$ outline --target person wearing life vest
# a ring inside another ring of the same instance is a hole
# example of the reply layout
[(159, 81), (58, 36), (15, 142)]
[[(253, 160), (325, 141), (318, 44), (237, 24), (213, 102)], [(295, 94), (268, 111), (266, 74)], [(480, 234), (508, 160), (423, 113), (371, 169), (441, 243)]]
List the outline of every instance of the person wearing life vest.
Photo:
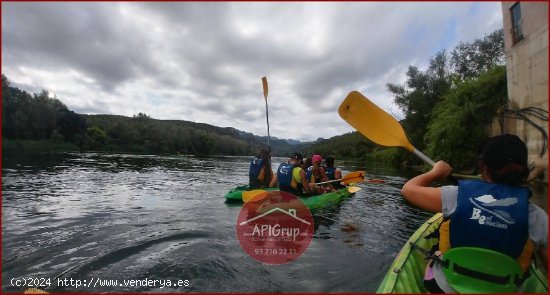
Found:
[[(341, 170), (335, 167), (334, 166), (334, 157), (332, 156), (327, 156), (325, 159), (325, 164), (326, 166), (324, 167), (325, 173), (328, 179), (331, 180), (342, 179), (342, 174)], [(333, 188), (340, 188), (344, 187), (344, 186), (338, 183), (332, 183)]]
[(329, 180), (327, 176), (323, 167), (321, 166), (322, 158), (321, 156), (316, 154), (312, 156), (312, 164), (307, 169), (306, 174), (306, 178), (312, 186), (314, 193), (323, 193), (329, 191), (334, 191), (330, 184), (315, 186), (315, 183), (325, 182)]
[[(451, 249), (467, 249), (473, 247), (491, 250), (499, 254), (514, 258), (524, 275), (537, 251), (540, 255), (546, 268), (548, 264), (548, 214), (527, 199), (532, 195), (529, 189), (522, 186), (529, 172), (527, 161), (527, 147), (519, 137), (507, 133), (489, 139), (479, 158), (479, 169), (483, 180), (459, 181), (458, 186), (430, 187), (431, 183), (437, 180), (446, 180), (452, 169), (448, 164), (442, 161), (437, 162), (429, 172), (420, 175), (408, 181), (402, 188), (402, 194), (407, 201), (427, 211), (442, 212), (445, 220), (439, 229), (439, 251), (435, 254), (445, 259), (445, 253)], [(442, 274), (447, 266), (441, 259), (435, 259), (427, 265), (424, 280), (425, 285), (431, 293), (457, 293), (453, 287)], [(492, 276), (473, 271), (468, 272), (469, 277), (482, 281)]]
[(304, 171), (308, 171), (307, 170), (311, 165), (312, 167), (312, 158), (310, 157), (308, 158), (304, 158), (300, 165), (300, 166)]
[(268, 150), (261, 149), (260, 153), (255, 157), (251, 161), (249, 169), (249, 188), (262, 188), (271, 187), (273, 184), (272, 180), (274, 179), (272, 170), (271, 165), (270, 154)]
[(300, 153), (293, 153), (287, 163), (281, 163), (277, 171), (277, 177), (279, 189), (283, 191), (289, 192), (296, 195), (311, 194), (311, 189), (307, 179), (305, 171), (300, 167), (303, 157)]

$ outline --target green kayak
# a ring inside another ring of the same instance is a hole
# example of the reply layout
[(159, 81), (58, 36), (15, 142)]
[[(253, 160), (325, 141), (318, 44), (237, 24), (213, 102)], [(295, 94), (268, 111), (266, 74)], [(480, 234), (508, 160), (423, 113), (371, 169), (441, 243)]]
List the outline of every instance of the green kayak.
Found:
[[(242, 192), (250, 190), (249, 186), (245, 185), (241, 186), (239, 186), (232, 189), (225, 195), (225, 198), (227, 202), (242, 202)], [(264, 190), (271, 191), (278, 190), (278, 188), (261, 188)]]
[[(428, 293), (424, 287), (423, 282), (424, 272), (427, 260), (421, 251), (431, 249), (432, 246), (438, 243), (437, 239), (428, 239), (422, 238), (437, 229), (443, 218), (442, 214), (438, 213), (431, 218), (420, 227), (409, 239), (405, 245), (398, 254), (388, 271), (382, 282), (378, 288), (376, 293)], [(531, 275), (526, 279), (521, 287), (522, 293), (548, 293), (548, 279), (532, 264), (530, 270)], [(413, 249), (412, 244), (416, 245)]]
[[(305, 204), (310, 210), (316, 209), (324, 207), (341, 202), (344, 199), (352, 196), (355, 193), (349, 191), (347, 187), (343, 189), (338, 191), (317, 195), (305, 197), (299, 197)], [(248, 186), (239, 186), (229, 191), (225, 196), (227, 202), (242, 202), (242, 193), (247, 190), (249, 190)], [(278, 190), (278, 188), (265, 188), (265, 190), (272, 191)]]

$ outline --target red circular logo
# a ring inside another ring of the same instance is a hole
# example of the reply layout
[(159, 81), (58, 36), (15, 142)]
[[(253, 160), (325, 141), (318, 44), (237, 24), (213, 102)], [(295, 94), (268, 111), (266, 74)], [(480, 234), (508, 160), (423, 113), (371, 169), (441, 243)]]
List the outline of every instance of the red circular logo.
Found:
[(278, 191), (271, 191), (262, 193), (254, 197), (242, 207), (237, 220), (237, 236), (244, 251), (256, 260), (268, 264), (282, 264), (290, 262), (298, 258), (308, 247), (313, 236), (314, 224), (310, 209), (298, 198), (290, 193)]

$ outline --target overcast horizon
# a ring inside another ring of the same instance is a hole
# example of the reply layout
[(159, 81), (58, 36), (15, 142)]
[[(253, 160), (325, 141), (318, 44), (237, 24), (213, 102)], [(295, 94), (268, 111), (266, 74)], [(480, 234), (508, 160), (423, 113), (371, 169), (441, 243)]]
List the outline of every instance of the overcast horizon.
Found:
[(360, 91), (385, 110), (398, 117), (402, 115), (386, 87), (386, 83), (404, 83), (409, 64), (425, 68), (430, 58), (443, 49), (450, 51), (460, 42), (469, 42), (502, 28), (501, 2), (435, 2), (358, 3), (322, 2), (272, 3), (268, 2), (228, 3), (219, 2), (193, 3), (106, 2), (40, 3), (2, 2), (2, 72), (14, 86), (30, 92), (49, 91), (75, 112), (86, 114), (112, 114), (130, 116), (143, 112), (157, 119), (184, 120), (234, 128), (261, 136), (267, 135), (264, 101), (261, 78), (267, 76), (269, 87), (269, 120), (271, 137), (312, 142), (320, 137), (328, 138), (355, 130), (338, 116), (336, 109), (350, 91)]

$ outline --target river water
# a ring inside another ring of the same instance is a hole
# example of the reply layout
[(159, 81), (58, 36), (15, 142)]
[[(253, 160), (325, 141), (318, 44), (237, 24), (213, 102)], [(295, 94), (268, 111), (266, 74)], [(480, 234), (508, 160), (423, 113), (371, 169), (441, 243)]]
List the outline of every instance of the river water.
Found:
[[(242, 250), (236, 237), (236, 221), (241, 205), (225, 203), (224, 195), (229, 189), (247, 182), (249, 157), (211, 157), (207, 158), (85, 153), (34, 154), (4, 153), (2, 166), (2, 291), (20, 291), (25, 288), (11, 286), (32, 282), (50, 286), (48, 290), (54, 292), (276, 292), (374, 292), (397, 253), (416, 228), (432, 215), (407, 205), (400, 195), (400, 189), (404, 182), (417, 172), (355, 161), (336, 161), (344, 173), (366, 169), (368, 178), (383, 179), (383, 184), (360, 184), (361, 192), (337, 205), (314, 213), (316, 228), (312, 242), (306, 252), (295, 261), (282, 265), (265, 265), (251, 258)], [(276, 164), (286, 159), (274, 158)], [(116, 282), (117, 286), (100, 286)]]

